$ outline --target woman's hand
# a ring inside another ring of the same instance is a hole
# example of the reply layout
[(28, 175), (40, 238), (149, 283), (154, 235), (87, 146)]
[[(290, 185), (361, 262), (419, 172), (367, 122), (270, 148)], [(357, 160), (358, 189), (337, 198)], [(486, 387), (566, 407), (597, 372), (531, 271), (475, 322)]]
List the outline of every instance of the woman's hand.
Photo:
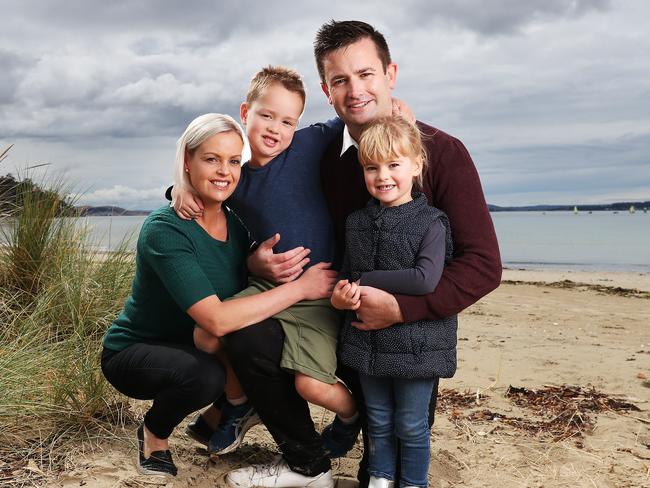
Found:
[(179, 217), (185, 220), (192, 220), (203, 215), (204, 206), (202, 200), (196, 195), (188, 191), (177, 191), (176, 186), (172, 190), (172, 196), (174, 203), (174, 210)]
[(331, 302), (334, 307), (340, 310), (356, 310), (361, 306), (360, 295), (360, 288), (357, 282), (350, 282), (347, 280), (340, 280), (336, 285), (332, 293)]
[(305, 300), (316, 300), (330, 297), (337, 277), (337, 272), (329, 268), (331, 264), (322, 262), (316, 264), (303, 273), (297, 281), (300, 286), (302, 292)]

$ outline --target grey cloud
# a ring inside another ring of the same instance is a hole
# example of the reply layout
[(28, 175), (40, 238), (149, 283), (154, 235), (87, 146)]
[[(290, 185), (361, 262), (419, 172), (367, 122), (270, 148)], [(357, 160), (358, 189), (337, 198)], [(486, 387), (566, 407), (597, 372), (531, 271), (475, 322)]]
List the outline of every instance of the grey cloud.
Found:
[(547, 22), (556, 19), (578, 17), (592, 11), (603, 11), (612, 7), (612, 2), (608, 0), (503, 0), (495, 2), (478, 2), (471, 0), (439, 1), (414, 0), (406, 3), (408, 11), (418, 12), (418, 17), (420, 21), (433, 18), (452, 23), (478, 33), (488, 35), (516, 33), (526, 26), (536, 22)]
[(66, 168), (76, 179), (111, 188), (127, 181), (134, 188), (153, 188), (170, 180), (160, 167), (173, 151), (174, 140), (194, 116), (209, 111), (236, 114), (250, 76), (264, 64), (284, 63), (303, 72), (309, 96), (303, 124), (329, 118), (334, 114), (321, 93), (311, 51), (314, 32), (325, 20), (358, 18), (370, 22), (385, 33), (400, 69), (396, 94), (412, 106), (418, 117), (460, 138), (467, 145), (482, 176), (489, 202), (514, 204), (524, 188), (531, 195), (567, 195), (581, 191), (615, 192), (650, 187), (646, 155), (650, 153), (650, 98), (650, 68), (644, 54), (650, 47), (643, 20), (649, 12), (646, 2), (506, 0), (489, 2), (408, 0), (398, 8), (387, 0), (371, 3), (253, 2), (215, 2), (202, 0), (189, 4), (169, 0), (130, 2), (41, 2), (26, 0), (3, 8), (11, 20), (0, 32), (0, 145), (17, 142), (14, 159), (46, 158)]

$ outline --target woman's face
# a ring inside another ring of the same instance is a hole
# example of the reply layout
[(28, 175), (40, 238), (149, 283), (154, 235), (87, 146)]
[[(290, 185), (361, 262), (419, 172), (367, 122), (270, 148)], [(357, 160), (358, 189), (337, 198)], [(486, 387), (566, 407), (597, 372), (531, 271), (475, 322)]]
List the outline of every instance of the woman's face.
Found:
[(185, 171), (188, 172), (190, 182), (205, 205), (216, 204), (220, 205), (233, 193), (240, 178), (243, 144), (242, 140), (236, 132), (230, 131), (217, 134), (207, 139), (191, 153), (186, 152), (185, 161)]

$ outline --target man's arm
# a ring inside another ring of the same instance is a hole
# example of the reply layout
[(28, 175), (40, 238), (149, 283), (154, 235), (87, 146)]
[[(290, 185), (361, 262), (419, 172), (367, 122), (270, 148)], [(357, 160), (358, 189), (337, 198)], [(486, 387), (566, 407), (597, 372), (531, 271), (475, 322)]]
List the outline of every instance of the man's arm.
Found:
[(502, 268), (497, 239), (484, 197), (479, 177), (471, 157), (460, 141), (436, 129), (421, 125), (425, 133), (425, 142), (429, 148), (430, 164), (423, 190), (431, 203), (445, 212), (450, 222), (454, 246), (454, 259), (444, 270), (438, 286), (432, 293), (422, 296), (395, 295), (405, 322), (426, 319), (437, 319), (457, 314), (496, 288), (500, 282)]

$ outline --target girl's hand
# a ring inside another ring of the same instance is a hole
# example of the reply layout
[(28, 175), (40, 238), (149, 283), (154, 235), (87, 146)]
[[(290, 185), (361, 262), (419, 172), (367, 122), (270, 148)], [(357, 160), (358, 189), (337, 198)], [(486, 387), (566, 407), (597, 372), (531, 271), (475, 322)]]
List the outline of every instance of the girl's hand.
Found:
[(360, 288), (357, 282), (350, 283), (348, 280), (340, 280), (336, 285), (332, 293), (331, 303), (336, 308), (340, 310), (350, 309), (351, 310), (356, 310), (361, 306), (360, 295)]
[(303, 273), (301, 277), (297, 280), (303, 293), (303, 299), (308, 300), (316, 300), (330, 297), (337, 277), (337, 272), (328, 268), (332, 264), (321, 262), (316, 264)]
[(192, 220), (203, 215), (204, 206), (202, 200), (196, 195), (188, 191), (177, 191), (175, 186), (172, 190), (172, 197), (174, 201), (174, 210), (179, 217), (185, 220)]

